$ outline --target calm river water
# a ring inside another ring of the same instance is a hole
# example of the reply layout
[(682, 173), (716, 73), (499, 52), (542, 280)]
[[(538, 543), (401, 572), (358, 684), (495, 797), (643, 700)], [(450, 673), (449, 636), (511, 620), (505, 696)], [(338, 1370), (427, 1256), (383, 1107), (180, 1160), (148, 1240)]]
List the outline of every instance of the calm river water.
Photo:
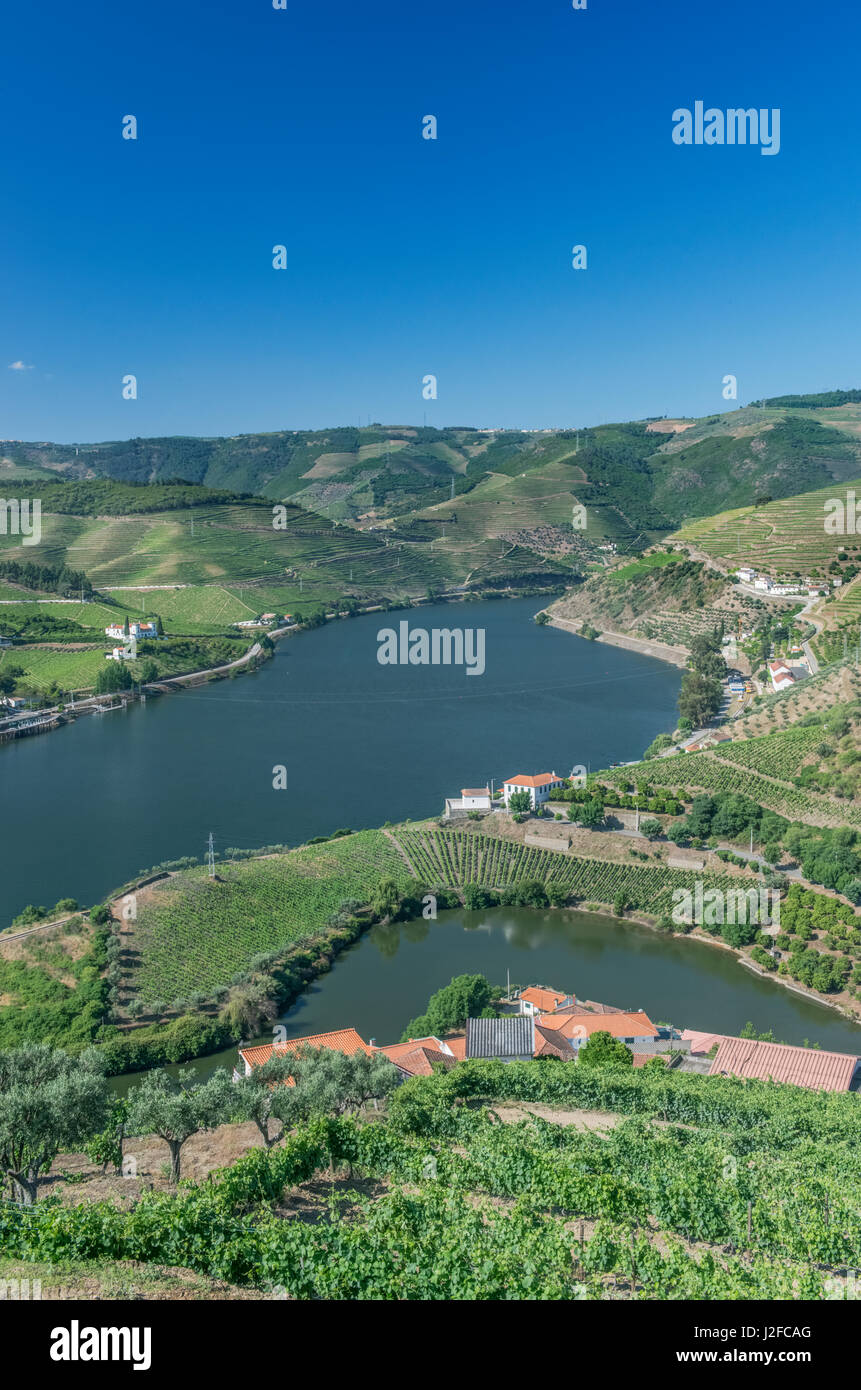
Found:
[[(210, 830), (218, 848), (300, 843), (314, 835), (441, 813), (446, 795), (516, 774), (633, 759), (672, 721), (681, 673), (658, 661), (533, 624), (539, 599), (436, 606), (346, 620), (280, 641), (275, 656), (259, 672), (147, 701), (121, 712), (85, 717), (57, 732), (0, 745), (0, 925), (6, 925), (27, 902), (50, 905), (65, 895), (91, 905), (140, 871), (165, 860), (203, 854)], [(469, 677), (463, 667), (380, 666), (376, 632), (407, 617), (412, 626), (485, 628), (486, 671)], [(287, 768), (287, 789), (273, 790), (273, 767)]]
[[(771, 1028), (779, 1041), (801, 1044), (806, 1040), (831, 1050), (857, 1052), (861, 1049), (861, 1030), (828, 1008), (753, 974), (729, 953), (704, 943), (660, 935), (644, 927), (578, 911), (499, 908), (485, 912), (445, 911), (434, 924), (422, 919), (373, 929), (338, 958), (332, 970), (317, 980), (282, 1020), (288, 1036), (298, 1037), (353, 1025), (363, 1038), (382, 1044), (397, 1041), (407, 1024), (424, 1011), (429, 995), (460, 973), (482, 973), (494, 983), (505, 985), (509, 971), (512, 984), (540, 983), (623, 1008), (644, 1009), (654, 1021), (735, 1035), (749, 1019), (760, 1030)], [(237, 1059), (235, 1047), (193, 1063), (201, 1077), (218, 1066), (233, 1067)], [(123, 1077), (114, 1082), (121, 1091), (135, 1078)]]

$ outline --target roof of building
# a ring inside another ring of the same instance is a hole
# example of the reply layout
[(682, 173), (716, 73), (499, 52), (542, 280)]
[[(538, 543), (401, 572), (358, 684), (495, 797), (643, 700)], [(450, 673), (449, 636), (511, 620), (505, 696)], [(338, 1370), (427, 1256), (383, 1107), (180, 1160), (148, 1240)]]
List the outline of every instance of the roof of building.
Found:
[(443, 1041), (455, 1058), (457, 1060), (465, 1060), (466, 1056), (466, 1036), (465, 1032), (459, 1032), (447, 1035)]
[(534, 986), (530, 986), (520, 991), (520, 999), (535, 1006), (541, 1013), (554, 1013), (559, 1006), (564, 1004), (566, 999), (572, 998), (572, 996), (561, 991)]
[(303, 1046), (328, 1049), (350, 1055), (362, 1052), (373, 1056), (373, 1051), (352, 1027), (316, 1035), (270, 1043), (247, 1046), (240, 1044), (239, 1053), (252, 1067), (262, 1066), (274, 1054), (293, 1053)]
[[(405, 1052), (399, 1052), (397, 1056), (389, 1058), (400, 1070), (411, 1076), (416, 1075), (431, 1076), (438, 1067), (449, 1069), (457, 1064), (457, 1059), (435, 1047), (424, 1044), (420, 1044)], [(384, 1047), (378, 1050), (388, 1056), (388, 1049)]]
[(536, 1024), (534, 1031), (534, 1057), (555, 1056), (565, 1060), (572, 1060), (575, 1055), (575, 1051), (559, 1031)]
[(504, 785), (516, 785), (534, 788), (546, 785), (553, 782), (563, 780), (554, 773), (543, 773), (536, 775), (528, 775), (520, 774), (505, 780)]
[(657, 1056), (666, 1064), (668, 1059), (668, 1054), (656, 1053), (644, 1053), (634, 1052), (632, 1054), (633, 1064), (635, 1068), (639, 1068), (643, 1067)]
[(466, 1056), (472, 1058), (514, 1057), (524, 1055), (532, 1056), (534, 1052), (534, 1031), (532, 1017), (510, 1015), (499, 1018), (468, 1019), (466, 1027)]
[(720, 1044), (710, 1070), (710, 1075), (726, 1074), (737, 1077), (771, 1080), (824, 1091), (848, 1091), (859, 1060), (855, 1055), (821, 1051), (816, 1049), (739, 1038), (725, 1037)]
[(540, 1026), (557, 1030), (567, 1038), (589, 1036), (597, 1032), (606, 1032), (616, 1038), (633, 1037), (659, 1037), (658, 1031), (643, 1011), (631, 1012), (619, 1012), (603, 1014), (588, 1013), (544, 1014), (537, 1019)]
[(718, 1045), (723, 1041), (726, 1035), (704, 1032), (687, 1029), (682, 1031), (681, 1035), (682, 1041), (690, 1041), (692, 1054), (704, 1054), (710, 1052), (713, 1046)]
[(482, 788), (461, 788), (461, 796), (490, 796), (490, 790), (487, 786)]

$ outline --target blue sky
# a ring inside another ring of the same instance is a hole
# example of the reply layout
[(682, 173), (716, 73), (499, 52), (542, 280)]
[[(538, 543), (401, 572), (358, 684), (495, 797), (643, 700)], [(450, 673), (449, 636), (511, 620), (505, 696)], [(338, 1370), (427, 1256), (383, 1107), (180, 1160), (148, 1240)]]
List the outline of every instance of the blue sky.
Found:
[[(579, 12), (566, 0), (290, 0), (284, 13), (265, 0), (137, 0), (76, 6), (49, 0), (7, 11), (2, 27), (3, 212), (0, 235), (0, 437), (76, 441), (176, 433), (215, 435), (368, 421), (541, 427), (726, 409), (721, 379), (734, 373), (740, 402), (770, 394), (861, 384), (858, 344), (861, 210), (857, 190), (859, 13), (849, 3), (821, 8), (794, 0), (727, 0), (711, 7), (686, 0), (592, 0)], [(781, 150), (771, 158), (755, 147), (679, 146), (672, 142), (672, 112), (702, 99), (707, 106), (781, 108)], [(427, 372), (438, 377), (438, 400), (423, 401), (420, 382)], [(588, 270), (571, 269), (572, 245), (588, 246)], [(288, 246), (288, 270), (272, 270), (272, 246)], [(138, 119), (138, 141), (121, 139), (122, 116)], [(425, 114), (438, 117), (438, 140), (420, 138)], [(121, 399), (125, 374), (138, 377), (138, 400)]]

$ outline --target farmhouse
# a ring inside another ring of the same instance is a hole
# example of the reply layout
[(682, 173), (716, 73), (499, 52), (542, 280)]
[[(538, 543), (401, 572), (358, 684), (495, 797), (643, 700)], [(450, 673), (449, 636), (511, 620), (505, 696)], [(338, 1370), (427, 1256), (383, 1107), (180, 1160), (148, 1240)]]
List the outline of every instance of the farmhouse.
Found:
[(794, 676), (790, 668), (782, 660), (768, 661), (768, 668), (773, 690), (780, 691), (791, 687), (794, 683)]
[(533, 810), (548, 800), (550, 791), (563, 786), (563, 779), (554, 772), (535, 775), (519, 774), (505, 781), (503, 785), (503, 797), (507, 808), (513, 793), (526, 792), (530, 795), (531, 806)]
[(538, 1023), (541, 1027), (559, 1033), (576, 1053), (588, 1040), (593, 1033), (606, 1032), (636, 1051), (648, 1051), (660, 1037), (659, 1031), (643, 1011), (631, 1012), (616, 1012), (604, 1014), (570, 1012), (564, 1015), (544, 1014), (539, 1017)]

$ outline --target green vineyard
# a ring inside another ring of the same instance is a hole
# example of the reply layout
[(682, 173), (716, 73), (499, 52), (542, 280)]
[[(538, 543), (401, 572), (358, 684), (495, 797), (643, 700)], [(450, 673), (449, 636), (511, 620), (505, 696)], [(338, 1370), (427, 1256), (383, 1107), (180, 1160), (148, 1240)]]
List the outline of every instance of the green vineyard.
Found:
[(675, 788), (686, 787), (711, 793), (736, 793), (747, 797), (791, 821), (800, 821), (819, 826), (846, 825), (861, 828), (861, 807), (787, 785), (754, 773), (747, 767), (723, 761), (731, 745), (722, 745), (719, 758), (707, 753), (687, 753), (598, 773), (601, 781), (613, 783), (622, 788), (642, 782)]
[(202, 866), (176, 875), (142, 898), (134, 933), (134, 944), (141, 962), (134, 974), (134, 989), (140, 1000), (171, 1000), (197, 992), (208, 994), (248, 969), (255, 956), (284, 949), (314, 935), (347, 898), (367, 903), (382, 877), (393, 878), (401, 889), (407, 887), (410, 877), (403, 859), (389, 838), (378, 831), (365, 831), (319, 845), (306, 846), (286, 854), (218, 866), (218, 877), (211, 881)]
[[(571, 899), (611, 904), (620, 892), (624, 892), (631, 906), (655, 915), (670, 911), (673, 905), (672, 893), (674, 888), (692, 888), (699, 875), (693, 872), (658, 866), (634, 865), (581, 858), (494, 837), (462, 831), (400, 830), (397, 837), (420, 879), (430, 887), (438, 886), (459, 889), (469, 884), (495, 889), (529, 881), (562, 887)], [(708, 877), (710, 886), (730, 888), (735, 882), (725, 875)]]
[(788, 781), (798, 776), (803, 761), (823, 740), (822, 726), (811, 726), (772, 733), (758, 738), (723, 744), (720, 749), (720, 757), (742, 765), (771, 778)]

